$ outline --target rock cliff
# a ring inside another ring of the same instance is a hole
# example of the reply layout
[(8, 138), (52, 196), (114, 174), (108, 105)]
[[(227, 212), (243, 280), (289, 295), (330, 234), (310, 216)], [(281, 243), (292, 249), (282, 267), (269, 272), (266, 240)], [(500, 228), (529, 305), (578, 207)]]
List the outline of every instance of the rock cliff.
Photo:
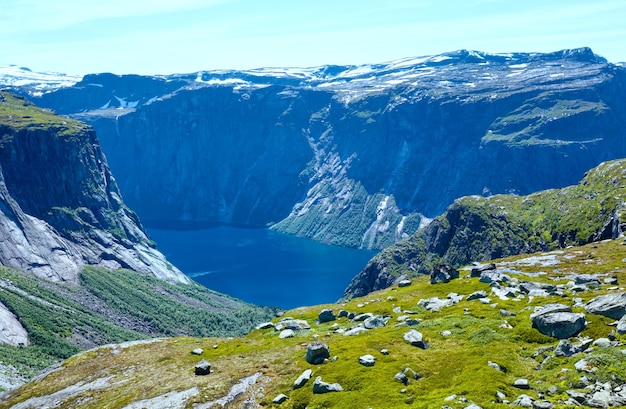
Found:
[(76, 282), (83, 265), (94, 265), (112, 269), (125, 268), (154, 275), (164, 280), (176, 282), (189, 282), (188, 278), (168, 263), (147, 236), (135, 214), (123, 203), (117, 186), (92, 128), (77, 121), (56, 116), (8, 93), (2, 92), (0, 98), (0, 261), (4, 265), (55, 281)]
[(385, 249), (371, 260), (364, 269), (351, 282), (343, 295), (347, 298), (364, 295), (372, 291), (385, 288), (405, 278), (431, 273), (437, 265), (449, 265), (456, 267), (475, 261), (483, 261), (518, 254), (552, 250), (618, 237), (625, 231), (626, 223), (622, 216), (626, 205), (626, 160), (622, 159), (603, 163), (589, 171), (579, 184), (560, 189), (541, 191), (527, 196), (507, 195), (496, 195), (489, 197), (469, 196), (458, 199), (428, 225), (409, 238)]
[(272, 226), (276, 229), (329, 243), (368, 248), (382, 248), (410, 234), (442, 212), (457, 196), (505, 193), (527, 194), (538, 190), (574, 184), (586, 170), (603, 161), (626, 156), (624, 138), (626, 70), (582, 48), (546, 54), (489, 54), (465, 50), (434, 56), (360, 66), (329, 66), (306, 69), (261, 69), (245, 71), (213, 71), (158, 77), (116, 76), (109, 74), (88, 75), (73, 86), (42, 91), (41, 85), (17, 89), (41, 105), (94, 125), (126, 201), (146, 223), (188, 222), (194, 225), (214, 221)]

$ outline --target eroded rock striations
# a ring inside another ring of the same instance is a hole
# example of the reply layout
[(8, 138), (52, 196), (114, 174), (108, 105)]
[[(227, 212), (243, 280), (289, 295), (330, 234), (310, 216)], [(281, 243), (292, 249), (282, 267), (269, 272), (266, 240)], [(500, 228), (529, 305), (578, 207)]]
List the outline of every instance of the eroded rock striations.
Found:
[[(464, 50), (430, 57), (399, 60), (384, 64), (357, 66), (328, 66), (306, 69), (261, 69), (245, 71), (211, 71), (159, 77), (88, 75), (71, 87), (52, 86), (41, 94), (42, 84), (17, 89), (43, 106), (86, 121), (95, 127), (127, 203), (148, 223), (187, 222), (197, 224), (216, 221), (260, 225), (273, 224), (275, 229), (329, 243), (368, 248), (382, 248), (414, 232), (459, 196), (515, 192), (521, 194), (574, 184), (585, 171), (603, 161), (626, 156), (624, 137), (626, 71), (583, 48), (546, 54), (489, 54)], [(5, 78), (4, 84), (17, 83)]]
[(92, 128), (79, 122), (56, 116), (10, 94), (2, 92), (0, 99), (0, 263), (54, 281), (76, 282), (83, 265), (95, 265), (111, 269), (124, 268), (151, 274), (168, 281), (187, 283), (189, 279), (168, 263), (147, 236), (135, 214), (123, 203), (120, 193)]

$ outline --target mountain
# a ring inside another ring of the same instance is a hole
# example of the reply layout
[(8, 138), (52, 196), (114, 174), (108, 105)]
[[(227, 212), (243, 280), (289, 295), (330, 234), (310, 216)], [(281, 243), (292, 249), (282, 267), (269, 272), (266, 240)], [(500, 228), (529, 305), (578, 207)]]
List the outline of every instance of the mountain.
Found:
[(505, 193), (528, 194), (535, 191), (574, 184), (585, 171), (603, 161), (626, 156), (624, 139), (626, 69), (594, 54), (589, 48), (543, 53), (490, 54), (464, 50), (441, 55), (360, 66), (327, 66), (304, 69), (269, 68), (243, 71), (206, 71), (185, 75), (155, 76), (88, 74), (72, 86), (43, 88), (41, 79), (19, 82), (15, 70), (0, 75), (0, 82), (45, 107), (91, 124), (97, 131), (125, 199), (147, 225), (199, 226), (213, 221), (263, 226), (333, 244), (380, 249), (408, 236), (445, 210), (445, 206), (460, 196)]
[(0, 407), (18, 409), (48, 407), (97, 408), (272, 408), (444, 408), (465, 409), (523, 407), (566, 409), (576, 407), (594, 408), (625, 407), (626, 363), (623, 353), (626, 329), (624, 291), (626, 246), (621, 238), (557, 251), (495, 260), (495, 269), (470, 278), (471, 266), (461, 269), (461, 277), (446, 283), (431, 284), (426, 276), (344, 303), (297, 308), (260, 326), (245, 337), (213, 338), (178, 337), (108, 345), (79, 354), (66, 360), (60, 368), (6, 395)]
[(125, 205), (93, 129), (84, 123), (55, 115), (7, 92), (0, 92), (0, 390), (11, 389), (48, 367), (82, 350), (109, 343), (172, 335), (240, 335), (250, 330), (258, 321), (274, 316), (274, 309), (256, 307), (214, 292), (194, 283), (167, 261), (147, 235), (134, 212)]
[(458, 199), (428, 225), (409, 238), (387, 248), (373, 258), (362, 271), (352, 281), (344, 293), (344, 297), (361, 296), (378, 289), (385, 288), (405, 278), (432, 273), (440, 265), (460, 266), (473, 261), (485, 261), (510, 255), (552, 250), (619, 237), (626, 229), (626, 222), (622, 215), (626, 205), (626, 159), (604, 162), (587, 173), (577, 185), (537, 192), (527, 196), (509, 195), (496, 195), (488, 197), (470, 196)]

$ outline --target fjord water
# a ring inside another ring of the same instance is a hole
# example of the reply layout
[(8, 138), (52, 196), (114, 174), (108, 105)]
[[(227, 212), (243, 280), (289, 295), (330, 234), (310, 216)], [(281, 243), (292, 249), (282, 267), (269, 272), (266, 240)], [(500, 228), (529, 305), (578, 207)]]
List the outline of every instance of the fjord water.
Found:
[(368, 260), (375, 255), (374, 251), (356, 249), (327, 245), (308, 239), (292, 236), (267, 229), (226, 226), (219, 226), (198, 230), (176, 230), (148, 229), (150, 237), (156, 241), (159, 250), (175, 265), (191, 278), (210, 289), (259, 305), (275, 306), (286, 309), (302, 306), (334, 302), (341, 297), (351, 278), (363, 269)]

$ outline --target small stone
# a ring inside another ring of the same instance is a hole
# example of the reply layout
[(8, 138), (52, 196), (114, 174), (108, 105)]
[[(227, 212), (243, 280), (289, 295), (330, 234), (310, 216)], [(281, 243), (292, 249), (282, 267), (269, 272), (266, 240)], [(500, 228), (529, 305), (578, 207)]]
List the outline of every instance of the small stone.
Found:
[(458, 395), (454, 394), (449, 396), (445, 398), (444, 397), (444, 401), (449, 402), (454, 400), (458, 397), (456, 396)]
[(340, 384), (336, 383), (330, 384), (322, 381), (321, 376), (318, 376), (314, 382), (313, 387), (313, 394), (321, 394), (331, 392), (337, 392), (344, 391)]
[(586, 360), (583, 359), (578, 361), (574, 364), (576, 370), (580, 371), (589, 372), (593, 372), (598, 369), (594, 367), (593, 366), (593, 365)]
[(311, 369), (307, 369), (295, 380), (293, 385), (293, 389), (297, 389), (303, 387), (311, 377), (313, 372)]
[(192, 350), (191, 353), (195, 355), (202, 355), (203, 351), (204, 352), (202, 348), (196, 348)]
[(512, 406), (516, 406), (528, 408), (532, 408), (534, 399), (528, 395), (522, 394), (512, 403)]
[(359, 363), (364, 366), (374, 366), (375, 364), (375, 358), (373, 355), (367, 354), (369, 355), (366, 355), (359, 357)]
[(440, 333), (440, 334), (445, 337), (451, 336), (452, 334), (453, 333), (449, 330), (445, 330)]
[(498, 371), (505, 373), (507, 372), (507, 369), (496, 363), (491, 361), (488, 361), (488, 366)]
[(403, 372), (399, 372), (394, 375), (394, 379), (395, 379), (401, 382), (405, 385), (408, 385), (409, 381), (409, 379)]
[(211, 367), (210, 363), (203, 359), (195, 366), (195, 375), (206, 375), (210, 374), (210, 371)]
[(295, 336), (295, 334), (294, 330), (290, 329), (284, 329), (286, 330), (282, 330), (279, 335), (279, 339), (282, 339), (291, 338)]
[(380, 352), (383, 355), (389, 355), (389, 351), (386, 349), (381, 349)]
[(369, 331), (368, 329), (363, 326), (359, 325), (343, 333), (344, 336), (348, 336), (357, 335), (363, 332), (365, 332)]
[(530, 389), (530, 385), (528, 380), (523, 378), (518, 378), (520, 379), (515, 380), (513, 384), (514, 387), (521, 389)]
[(281, 404), (287, 400), (288, 398), (286, 395), (281, 393), (274, 398), (272, 402), (275, 404)]
[(609, 347), (612, 345), (610, 340), (607, 338), (598, 338), (600, 339), (596, 339), (593, 343), (594, 346), (601, 347)]
[(504, 401), (502, 400), (506, 399), (506, 395), (502, 392), (500, 391), (496, 391), (496, 396), (499, 401)]

